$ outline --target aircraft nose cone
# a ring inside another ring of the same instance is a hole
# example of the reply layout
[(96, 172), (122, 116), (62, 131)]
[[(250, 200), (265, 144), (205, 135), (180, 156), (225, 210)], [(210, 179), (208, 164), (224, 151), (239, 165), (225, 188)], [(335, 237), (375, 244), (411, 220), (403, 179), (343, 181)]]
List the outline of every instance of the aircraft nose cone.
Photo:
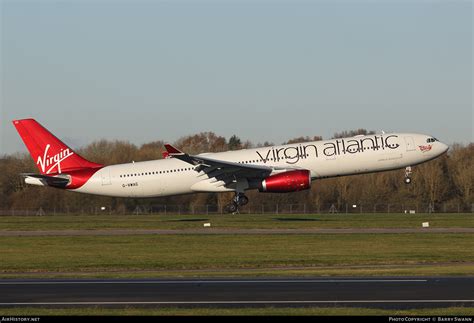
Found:
[(441, 153), (444, 153), (448, 151), (449, 147), (447, 144), (440, 142), (440, 147)]

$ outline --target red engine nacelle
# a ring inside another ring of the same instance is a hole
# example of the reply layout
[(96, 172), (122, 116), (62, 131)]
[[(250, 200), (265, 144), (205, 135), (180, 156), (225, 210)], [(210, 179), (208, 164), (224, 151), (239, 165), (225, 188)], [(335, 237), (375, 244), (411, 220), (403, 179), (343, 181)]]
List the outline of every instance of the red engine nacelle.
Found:
[(263, 192), (269, 192), (282, 193), (299, 191), (309, 189), (311, 185), (311, 178), (310, 171), (306, 170), (294, 170), (274, 175), (269, 177), (262, 181), (260, 191)]

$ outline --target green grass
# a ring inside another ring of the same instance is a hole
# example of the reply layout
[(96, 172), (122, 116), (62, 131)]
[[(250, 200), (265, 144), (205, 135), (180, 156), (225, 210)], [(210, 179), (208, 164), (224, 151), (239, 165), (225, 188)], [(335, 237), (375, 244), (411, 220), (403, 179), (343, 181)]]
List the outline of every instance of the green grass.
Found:
[(125, 236), (80, 236), (68, 237), (52, 236), (30, 237), (0, 237), (0, 271), (3, 277), (22, 277), (36, 273), (63, 275), (105, 277), (128, 277), (201, 276), (286, 275), (290, 276), (313, 275), (390, 275), (394, 274), (409, 275), (459, 275), (474, 274), (474, 240), (471, 234), (425, 234), (364, 234), (284, 235), (147, 235)]
[(110, 316), (123, 315), (131, 315), (135, 316), (146, 315), (207, 315), (295, 315), (316, 315), (320, 316), (331, 315), (365, 315), (401, 316), (412, 315), (431, 316), (435, 315), (444, 316), (470, 316), (474, 315), (474, 308), (469, 307), (463, 308), (444, 308), (399, 310), (369, 309), (363, 308), (337, 308), (339, 307), (327, 308), (310, 307), (304, 308), (277, 308), (273, 307), (255, 308), (167, 308), (143, 308), (129, 307), (121, 309), (115, 309), (99, 307), (92, 307), (88, 308), (60, 308), (56, 309), (40, 308), (0, 308), (0, 316), (30, 316), (71, 315), (106, 315)]
[(430, 222), (430, 227), (439, 228), (450, 228), (455, 227), (474, 228), (474, 214), (376, 214), (368, 213), (366, 214), (327, 214), (323, 215), (287, 214), (279, 214), (253, 215), (249, 214), (229, 215), (88, 215), (27, 216), (0, 216), (0, 230), (85, 230), (108, 229), (183, 229), (202, 228), (204, 222), (210, 222), (214, 228), (271, 229), (269, 228), (289, 229), (312, 228), (420, 228), (423, 222)]
[[(6, 277), (52, 276), (57, 277), (163, 277), (255, 276), (362, 275), (474, 275), (474, 241), (471, 234), (359, 234), (251, 235), (180, 235), (76, 236), (0, 237), (0, 272)], [(139, 215), (116, 216), (104, 215), (23, 217), (19, 216), (0, 216), (0, 230), (84, 230), (107, 229), (181, 229), (202, 228), (202, 223), (211, 221), (213, 228), (267, 229), (278, 228), (294, 229), (309, 228), (419, 228), (422, 222), (429, 221), (432, 227), (474, 227), (474, 214), (419, 214), (415, 215), (395, 214), (283, 215), (242, 215), (198, 215), (194, 216), (162, 215)]]

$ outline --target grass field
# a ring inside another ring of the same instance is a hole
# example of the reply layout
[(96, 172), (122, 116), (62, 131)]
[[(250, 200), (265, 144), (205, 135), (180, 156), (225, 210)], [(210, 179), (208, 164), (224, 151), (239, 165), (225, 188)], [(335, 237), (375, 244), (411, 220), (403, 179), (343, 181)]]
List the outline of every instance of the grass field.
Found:
[(471, 234), (388, 234), (382, 235), (372, 234), (322, 235), (185, 235), (91, 236), (69, 237), (0, 237), (0, 253), (2, 257), (0, 268), (1, 272), (78, 272), (135, 271), (162, 271), (197, 270), (207, 269), (212, 271), (237, 269), (294, 268), (342, 267), (402, 265), (447, 264), (454, 264), (474, 262), (474, 241)]
[[(165, 277), (255, 276), (364, 275), (474, 275), (474, 239), (471, 233), (376, 234), (358, 233), (354, 234), (286, 234), (263, 235), (253, 234), (174, 235), (80, 236), (44, 236), (0, 237), (0, 271), (4, 277), (36, 277), (41, 276), (58, 277)], [(201, 228), (203, 222), (210, 222), (217, 228), (302, 228), (313, 227), (336, 228), (358, 228), (362, 227), (395, 228), (419, 227), (420, 222), (429, 220), (431, 225), (437, 227), (472, 227), (474, 216), (469, 214), (397, 215), (368, 214), (364, 215), (248, 215), (201, 217), (180, 216), (82, 216), (0, 217), (2, 230), (56, 230), (67, 229), (84, 230), (125, 228), (158, 229), (172, 228), (177, 229)]]
[(251, 215), (247, 214), (231, 215), (75, 215), (39, 216), (0, 216), (0, 230), (70, 230), (125, 229), (183, 229), (202, 228), (203, 222), (210, 222), (216, 228), (268, 229), (273, 228), (279, 229), (318, 228), (419, 228), (423, 222), (430, 222), (430, 227), (439, 228), (451, 228), (455, 227), (468, 228), (474, 228), (474, 214), (370, 214), (330, 214), (318, 215), (296, 214), (281, 214)]

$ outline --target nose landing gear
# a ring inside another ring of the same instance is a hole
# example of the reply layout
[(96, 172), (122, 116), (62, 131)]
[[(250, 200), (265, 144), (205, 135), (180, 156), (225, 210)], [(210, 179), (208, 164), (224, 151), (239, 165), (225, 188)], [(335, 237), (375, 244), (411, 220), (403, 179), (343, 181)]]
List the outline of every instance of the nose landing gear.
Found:
[(247, 196), (243, 193), (236, 193), (230, 204), (226, 205), (224, 209), (225, 213), (233, 213), (233, 214), (238, 212), (240, 206), (244, 206), (244, 205), (248, 204), (249, 200)]
[(409, 167), (406, 167), (405, 172), (405, 176), (404, 180), (405, 184), (409, 185), (412, 181), (411, 174), (412, 174), (412, 170), (411, 166), (407, 166)]

